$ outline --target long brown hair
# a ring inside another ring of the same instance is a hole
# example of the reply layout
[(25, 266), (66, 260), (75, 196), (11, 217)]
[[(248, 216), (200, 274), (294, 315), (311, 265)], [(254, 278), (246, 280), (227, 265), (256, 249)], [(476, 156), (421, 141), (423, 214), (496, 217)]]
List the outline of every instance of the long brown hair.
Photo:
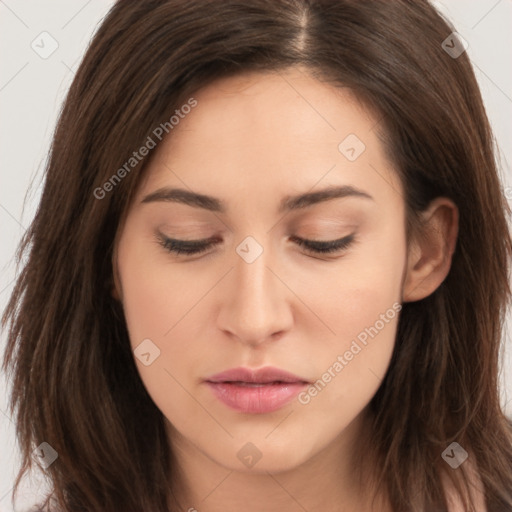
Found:
[(12, 381), (11, 408), (24, 460), (15, 485), (32, 465), (32, 449), (46, 441), (59, 455), (46, 471), (62, 511), (167, 511), (173, 502), (168, 478), (176, 470), (162, 415), (145, 390), (134, 363), (121, 305), (111, 296), (113, 277), (112, 255), (116, 233), (152, 156), (151, 152), (105, 192), (104, 186), (153, 132), (202, 87), (220, 78), (248, 71), (277, 71), (300, 64), (320, 79), (353, 90), (363, 103), (379, 113), (378, 133), (404, 185), (408, 234), (418, 227), (418, 214), (438, 195), (452, 198), (460, 212), (459, 236), (449, 275), (434, 293), (420, 301), (403, 304), (391, 366), (370, 405), (373, 412), (372, 437), (365, 456), (372, 459), (372, 481), (386, 489), (395, 512), (448, 511), (440, 477), (445, 474), (459, 491), (467, 511), (474, 510), (468, 495), (470, 484), (464, 463), (454, 472), (440, 456), (453, 440), (468, 450), (482, 480), (488, 512), (512, 511), (512, 425), (501, 410), (497, 383), (501, 332), (511, 292), (508, 280), (512, 247), (506, 216), (511, 214), (500, 185), (491, 130), (467, 52), (455, 57), (442, 45), (455, 29), (425, 0), (124, 0), (116, 2), (95, 34), (68, 93), (55, 131), (39, 208), (17, 251), (18, 258), (26, 257), (1, 323), (10, 327), (3, 365)]

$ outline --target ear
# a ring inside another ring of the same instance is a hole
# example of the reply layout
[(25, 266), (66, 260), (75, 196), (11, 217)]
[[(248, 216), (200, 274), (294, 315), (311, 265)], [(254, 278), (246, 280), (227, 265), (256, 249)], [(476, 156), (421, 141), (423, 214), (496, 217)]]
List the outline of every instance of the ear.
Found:
[(402, 289), (402, 302), (412, 302), (420, 300), (430, 295), (437, 289), (447, 276), (451, 267), (452, 257), (455, 250), (458, 233), (459, 215), (456, 205), (447, 198), (439, 197), (432, 201), (427, 209), (421, 214), (422, 220), (420, 231), (411, 235), (411, 240), (407, 258), (406, 271)]

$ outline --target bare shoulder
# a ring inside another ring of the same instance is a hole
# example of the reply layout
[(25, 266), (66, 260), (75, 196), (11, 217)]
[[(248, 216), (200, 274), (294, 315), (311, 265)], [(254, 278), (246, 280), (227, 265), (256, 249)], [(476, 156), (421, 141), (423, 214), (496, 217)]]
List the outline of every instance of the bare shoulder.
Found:
[[(485, 502), (485, 491), (483, 487), (483, 484), (477, 470), (474, 462), (474, 458), (471, 453), (464, 463), (466, 469), (469, 475), (471, 491), (471, 498), (475, 506), (477, 512), (487, 512), (487, 508)], [(443, 476), (443, 486), (448, 503), (448, 508), (449, 512), (465, 512), (463, 505), (454, 488), (450, 481), (447, 477)]]

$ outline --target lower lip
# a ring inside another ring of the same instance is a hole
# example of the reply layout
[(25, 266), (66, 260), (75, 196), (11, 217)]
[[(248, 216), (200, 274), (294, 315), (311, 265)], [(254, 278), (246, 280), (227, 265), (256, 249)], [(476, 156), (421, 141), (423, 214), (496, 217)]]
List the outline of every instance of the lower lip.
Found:
[(217, 398), (226, 405), (237, 411), (247, 413), (267, 413), (275, 411), (279, 409), (291, 401), (298, 394), (307, 387), (306, 383), (299, 382), (266, 384), (255, 386), (236, 383), (220, 382), (206, 382)]

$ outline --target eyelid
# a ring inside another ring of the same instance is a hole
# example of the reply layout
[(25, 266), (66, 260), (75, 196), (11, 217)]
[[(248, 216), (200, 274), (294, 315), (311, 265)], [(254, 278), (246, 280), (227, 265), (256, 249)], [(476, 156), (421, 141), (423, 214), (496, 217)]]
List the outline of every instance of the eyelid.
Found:
[[(206, 251), (211, 247), (221, 242), (218, 237), (196, 240), (185, 240), (173, 239), (158, 232), (157, 237), (158, 243), (164, 247), (167, 251), (179, 256), (191, 256), (200, 254)], [(344, 237), (334, 240), (321, 241), (305, 239), (295, 236), (289, 238), (302, 248), (307, 252), (319, 256), (337, 254), (347, 249), (355, 241), (355, 232)]]
[(195, 255), (204, 252), (212, 246), (221, 242), (218, 238), (214, 238), (191, 240), (184, 240), (171, 238), (166, 236), (161, 233), (157, 233), (157, 242), (161, 245), (168, 251), (177, 255)]
[(355, 233), (351, 234), (335, 240), (330, 240), (324, 241), (304, 239), (299, 237), (291, 237), (292, 240), (297, 242), (302, 247), (306, 249), (306, 251), (322, 255), (334, 254), (346, 249), (352, 244), (355, 238)]

